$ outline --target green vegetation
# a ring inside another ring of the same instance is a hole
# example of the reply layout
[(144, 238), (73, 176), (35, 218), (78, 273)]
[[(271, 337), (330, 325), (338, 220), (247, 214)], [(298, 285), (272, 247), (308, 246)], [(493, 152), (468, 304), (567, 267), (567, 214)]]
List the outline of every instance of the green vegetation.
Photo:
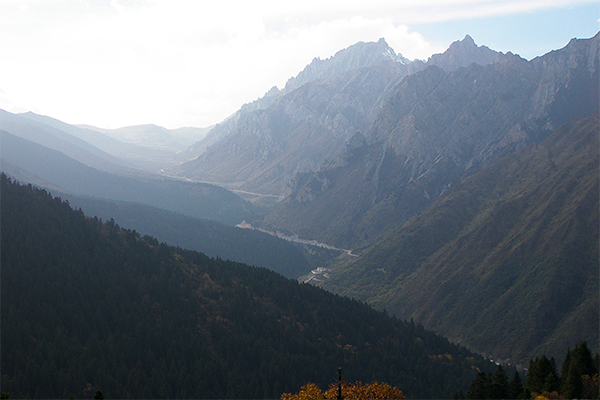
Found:
[(541, 143), (508, 155), (479, 173), (455, 185), (430, 207), (371, 248), (355, 263), (332, 272), (330, 280), (320, 283), (326, 289), (363, 300), (402, 318), (413, 318), (427, 328), (440, 332), (457, 342), (515, 364), (525, 364), (532, 354), (561, 354), (572, 343), (584, 339), (595, 352), (599, 347), (598, 306), (599, 302), (598, 247), (600, 239), (598, 218), (599, 198), (598, 115), (565, 125)]
[(544, 355), (535, 359), (530, 359), (524, 388), (519, 375), (516, 371), (513, 379), (509, 382), (503, 369), (499, 366), (494, 374), (479, 372), (469, 387), (466, 399), (534, 399), (538, 398), (553, 399), (599, 399), (598, 363), (600, 358), (597, 353), (593, 359), (586, 342), (582, 341), (577, 344), (573, 350), (568, 350), (559, 375), (554, 357), (549, 359)]
[(82, 209), (86, 215), (92, 215), (108, 220), (112, 218), (119, 224), (135, 230), (144, 235), (149, 235), (167, 244), (201, 252), (209, 256), (235, 261), (254, 266), (267, 268), (290, 278), (297, 278), (307, 273), (313, 268), (299, 247), (289, 242), (259, 231), (239, 228), (204, 219), (199, 219), (138, 203), (105, 200), (64, 194), (63, 198), (69, 201), (72, 206)]
[[(469, 387), (466, 398), (471, 399), (517, 399), (522, 394), (523, 390), (518, 372), (515, 371), (513, 378), (509, 381), (507, 376), (502, 366), (498, 366), (494, 373), (486, 373), (481, 371), (477, 373), (476, 377)], [(465, 397), (457, 395), (455, 398)]]
[(103, 222), (72, 209), (69, 204), (31, 186), (21, 186), (3, 175), (1, 179), (2, 251), (1, 308), (1, 388), (15, 398), (91, 398), (99, 391), (105, 398), (276, 398), (309, 382), (325, 387), (339, 365), (350, 380), (387, 382), (400, 388), (407, 397), (441, 398), (458, 390), (466, 390), (475, 370), (489, 371), (493, 364), (416, 324), (392, 318), (357, 301), (334, 295), (315, 287), (290, 280), (264, 268), (254, 268), (159, 243), (156, 239), (120, 228), (114, 221)]

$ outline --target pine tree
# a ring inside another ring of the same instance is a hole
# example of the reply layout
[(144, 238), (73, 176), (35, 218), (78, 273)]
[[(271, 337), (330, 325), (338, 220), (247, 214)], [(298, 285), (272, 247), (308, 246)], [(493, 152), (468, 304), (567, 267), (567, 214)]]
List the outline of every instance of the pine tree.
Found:
[(508, 385), (508, 398), (510, 399), (514, 399), (521, 398), (521, 397), (523, 393), (523, 387), (519, 373), (516, 370), (513, 376)]
[(566, 378), (568, 375), (571, 362), (571, 352), (570, 348), (568, 348), (562, 365), (560, 374), (561, 382), (561, 391), (565, 392), (564, 391)]
[(469, 387), (467, 393), (467, 399), (486, 399), (490, 398), (491, 386), (491, 374), (487, 374), (484, 372), (479, 372), (476, 377), (472, 382)]
[(582, 341), (577, 344), (573, 350), (573, 360), (579, 367), (582, 375), (592, 375), (598, 373), (594, 360), (590, 351), (587, 346), (587, 341)]
[(583, 394), (583, 382), (582, 375), (592, 376), (597, 373), (595, 363), (585, 341), (578, 343), (572, 351), (568, 351), (561, 370), (562, 394), (567, 398), (580, 398)]
[(508, 388), (509, 390), (508, 382), (508, 378), (504, 370), (500, 364), (496, 370), (492, 377), (491, 384), (490, 399), (506, 399), (508, 396)]
[(581, 376), (579, 367), (575, 363), (571, 362), (567, 375), (564, 381), (562, 392), (564, 397), (570, 399), (581, 398), (583, 390), (583, 382)]
[(550, 360), (550, 369), (544, 381), (543, 391), (550, 392), (548, 393), (555, 392), (559, 392), (561, 384), (559, 376), (557, 373), (557, 369), (555, 359), (552, 357)]
[(556, 369), (556, 364), (553, 358), (549, 359), (544, 355), (543, 355), (534, 361), (530, 359), (529, 367), (525, 387), (532, 393), (540, 393), (543, 391), (551, 392), (559, 389), (558, 388), (559, 378)]

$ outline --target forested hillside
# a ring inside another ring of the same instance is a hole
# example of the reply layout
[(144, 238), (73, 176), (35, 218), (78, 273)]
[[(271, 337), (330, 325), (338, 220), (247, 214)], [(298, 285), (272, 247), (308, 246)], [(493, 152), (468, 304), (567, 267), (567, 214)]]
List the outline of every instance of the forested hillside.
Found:
[(325, 387), (334, 380), (339, 365), (348, 381), (385, 381), (400, 388), (408, 398), (442, 398), (467, 387), (477, 369), (488, 371), (494, 365), (414, 323), (394, 319), (365, 305), (283, 277), (267, 270), (207, 257), (202, 254), (167, 246), (110, 222), (88, 217), (43, 190), (18, 184), (3, 174), (1, 180), (1, 256), (2, 390), (14, 397), (50, 398), (91, 397), (98, 389), (108, 398), (276, 398), (310, 381)]
[(81, 208), (86, 215), (93, 215), (106, 220), (113, 219), (119, 224), (151, 236), (167, 244), (201, 252), (209, 256), (243, 263), (253, 266), (268, 268), (289, 278), (297, 278), (307, 273), (313, 268), (307, 256), (300, 247), (292, 243), (257, 230), (243, 229), (204, 219), (199, 219), (162, 209), (137, 203), (108, 200), (60, 194), (76, 208)]
[[(524, 386), (519, 375), (516, 371), (510, 382), (502, 366), (498, 366), (494, 374), (479, 372), (469, 387), (466, 398), (471, 399), (536, 399), (540, 398), (551, 399), (598, 399), (599, 393), (599, 384), (598, 375), (600, 360), (598, 353), (593, 356), (584, 340), (577, 343), (573, 349), (567, 349), (566, 355), (560, 359), (562, 363), (559, 370), (555, 357), (543, 355), (530, 359), (528, 366)], [(465, 398), (464, 394), (456, 397)]]

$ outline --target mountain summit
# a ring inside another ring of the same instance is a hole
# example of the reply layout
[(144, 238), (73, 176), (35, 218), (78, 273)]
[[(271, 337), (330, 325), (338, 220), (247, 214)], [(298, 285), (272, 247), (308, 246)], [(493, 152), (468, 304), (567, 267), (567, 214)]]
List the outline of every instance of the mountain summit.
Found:
[(463, 40), (454, 42), (449, 46), (448, 50), (441, 54), (434, 54), (428, 60), (427, 65), (435, 65), (447, 71), (452, 71), (462, 67), (466, 67), (473, 63), (484, 65), (491, 64), (497, 58), (500, 53), (492, 50), (485, 46), (478, 46), (470, 35), (466, 35)]
[(370, 67), (391, 61), (409, 65), (410, 61), (400, 54), (396, 54), (382, 37), (376, 42), (359, 42), (345, 49), (339, 51), (333, 56), (324, 60), (316, 58), (295, 77), (288, 80), (284, 90), (286, 94), (305, 84), (314, 81), (329, 78), (348, 71), (353, 70)]
[(384, 38), (380, 38), (377, 42), (359, 42), (335, 53), (332, 57), (322, 59), (315, 57), (312, 62), (305, 67), (298, 75), (289, 79), (281, 90), (275, 86), (268, 91), (264, 96), (250, 103), (244, 104), (239, 111), (243, 112), (249, 112), (261, 109), (266, 109), (277, 99), (297, 89), (305, 84), (315, 81), (327, 79), (348, 71), (371, 67), (388, 62), (394, 62), (406, 65), (411, 64), (410, 60), (395, 52), (387, 43)]
[(182, 165), (177, 172), (184, 177), (204, 181), (217, 182), (230, 188), (267, 195), (280, 196), (285, 194), (287, 182), (300, 172), (317, 170), (325, 160), (333, 158), (342, 151), (348, 139), (358, 131), (367, 131), (393, 87), (413, 70), (409, 61), (396, 53), (382, 38), (378, 42), (360, 42), (336, 53), (333, 57), (324, 60), (316, 59), (295, 77), (290, 79), (283, 90), (271, 89), (265, 97), (246, 105), (234, 115), (211, 130), (207, 137), (186, 151), (190, 161)]
[[(422, 211), (454, 184), (489, 165), (492, 161), (532, 143), (540, 142), (559, 126), (573, 119), (590, 115), (598, 110), (598, 42), (597, 37), (575, 41), (560, 50), (529, 61), (511, 53), (499, 54), (493, 63), (486, 65), (474, 64), (448, 72), (434, 65), (406, 77), (393, 89), (370, 128), (364, 134), (364, 145), (350, 148), (336, 158), (336, 162), (321, 166), (319, 170), (291, 180), (289, 195), (265, 219), (263, 228), (271, 230), (280, 229), (342, 248), (356, 248), (376, 242), (386, 232)], [(466, 39), (452, 46), (438, 61), (445, 59), (458, 61), (461, 46), (474, 49), (471, 41)]]
[(261, 99), (245, 105), (235, 115), (215, 127), (204, 139), (187, 150), (188, 161), (175, 172), (186, 178), (220, 183), (230, 188), (267, 195), (282, 196), (289, 193), (288, 183), (299, 173), (318, 171), (326, 162), (341, 154), (348, 140), (358, 132), (367, 132), (384, 106), (394, 88), (406, 77), (432, 65), (451, 70), (470, 64), (488, 64), (500, 54), (485, 47), (478, 47), (469, 36), (462, 41), (456, 42), (443, 54), (436, 55), (426, 64), (421, 61), (412, 62), (394, 51), (383, 38), (375, 42), (359, 42), (324, 60), (316, 58), (295, 77), (288, 80), (284, 89), (273, 88)]

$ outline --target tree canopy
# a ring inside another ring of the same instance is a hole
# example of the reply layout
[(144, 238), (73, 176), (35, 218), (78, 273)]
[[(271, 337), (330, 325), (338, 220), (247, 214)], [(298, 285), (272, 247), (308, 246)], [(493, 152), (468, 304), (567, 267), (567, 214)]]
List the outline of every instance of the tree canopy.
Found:
[(104, 221), (74, 209), (66, 202), (32, 186), (20, 185), (2, 174), (1, 183), (1, 327), (1, 388), (15, 398), (92, 398), (98, 390), (107, 398), (276, 398), (310, 381), (322, 387), (329, 384), (328, 374), (340, 365), (352, 379), (401, 385), (408, 397), (439, 398), (468, 387), (474, 368), (491, 371), (491, 363), (410, 321), (401, 321), (362, 303), (286, 278), (264, 268), (257, 268), (166, 245), (151, 237), (121, 227), (112, 220)]

